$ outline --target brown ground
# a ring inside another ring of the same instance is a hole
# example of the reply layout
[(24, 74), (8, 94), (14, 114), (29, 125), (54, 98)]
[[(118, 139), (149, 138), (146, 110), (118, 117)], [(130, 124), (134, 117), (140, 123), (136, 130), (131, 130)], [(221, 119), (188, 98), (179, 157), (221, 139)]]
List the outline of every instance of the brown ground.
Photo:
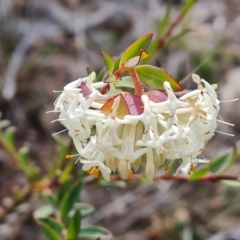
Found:
[[(163, 17), (166, 6), (163, 2), (182, 2), (180, 1), (134, 0), (130, 1), (92, 0), (0, 0), (0, 89), (2, 93), (0, 97), (0, 110), (4, 119), (9, 119), (16, 128), (16, 147), (26, 144), (31, 148), (30, 155), (37, 165), (46, 172), (50, 164), (56, 146), (50, 134), (61, 129), (59, 125), (50, 123), (56, 116), (44, 113), (52, 108), (57, 95), (52, 90), (59, 90), (70, 81), (86, 75), (86, 66), (90, 66), (98, 73), (104, 64), (100, 51), (107, 52), (111, 55), (119, 55), (135, 38), (150, 32), (156, 32), (155, 23)], [(175, 183), (162, 181), (154, 184), (141, 184), (128, 182), (126, 188), (88, 186), (83, 192), (82, 201), (93, 205), (96, 209), (95, 213), (83, 221), (87, 224), (96, 224), (108, 228), (115, 236), (117, 240), (133, 240), (137, 239), (150, 240), (160, 239), (165, 240), (206, 240), (240, 240), (240, 210), (239, 206), (240, 194), (237, 188), (230, 188), (221, 184), (201, 183)], [(205, 64), (196, 72), (204, 78), (219, 85), (219, 98), (225, 100), (240, 97), (239, 77), (240, 73), (240, 2), (236, 0), (199, 0), (185, 20), (176, 30), (177, 33), (182, 27), (192, 28), (190, 33), (157, 54), (153, 64), (159, 64), (179, 80), (183, 78), (205, 60)], [(31, 218), (31, 212), (41, 204), (37, 199), (20, 206), (25, 214), (21, 217), (15, 212), (8, 215), (0, 225), (0, 240), (37, 240), (44, 239), (38, 227)], [(224, 136), (217, 133), (206, 149), (205, 156), (211, 158), (218, 156), (222, 152), (228, 151), (233, 142), (238, 142), (240, 134), (240, 102), (233, 103), (222, 103), (221, 117), (227, 121), (235, 123), (235, 127), (219, 126), (219, 130), (235, 134), (235, 137)], [(0, 200), (2, 205), (10, 194), (10, 187), (16, 183), (24, 186), (25, 179), (8, 158), (4, 152), (0, 149)], [(240, 169), (238, 162), (228, 173), (239, 174)], [(172, 9), (172, 19), (177, 16), (179, 8), (177, 3)], [(186, 86), (191, 86), (187, 81)]]

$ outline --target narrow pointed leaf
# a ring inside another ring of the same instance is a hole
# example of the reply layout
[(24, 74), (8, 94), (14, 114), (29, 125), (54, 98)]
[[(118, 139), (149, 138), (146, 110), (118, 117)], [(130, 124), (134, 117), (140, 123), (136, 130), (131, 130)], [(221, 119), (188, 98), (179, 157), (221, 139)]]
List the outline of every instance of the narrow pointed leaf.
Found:
[(67, 194), (71, 186), (72, 182), (69, 180), (67, 181), (62, 185), (57, 194), (57, 197), (58, 203), (59, 205)]
[(190, 175), (189, 180), (190, 180), (194, 181), (199, 179), (209, 173), (209, 169), (205, 167), (199, 169), (196, 169), (198, 170), (194, 173)]
[(170, 23), (170, 19), (171, 5), (168, 5), (167, 10), (166, 9), (165, 14), (160, 24), (159, 23), (158, 32), (158, 37), (162, 37), (165, 33)]
[(233, 164), (236, 160), (238, 155), (237, 147), (235, 146), (234, 145), (233, 150), (231, 156), (228, 156), (222, 167), (216, 172), (214, 173), (217, 174), (222, 174), (226, 172)]
[(208, 165), (209, 168), (211, 172), (216, 172), (221, 169), (228, 160), (228, 156), (226, 155), (222, 155), (224, 156), (221, 156), (215, 159), (210, 161)]
[(158, 90), (164, 90), (163, 84), (165, 81), (169, 82), (174, 92), (175, 91), (181, 91), (184, 89), (183, 88), (178, 81), (174, 79), (168, 72), (161, 68), (156, 67), (149, 65), (138, 65), (140, 66), (136, 66), (135, 69), (138, 75), (141, 82), (147, 86), (153, 89)]
[(80, 194), (82, 187), (82, 180), (80, 180), (74, 184), (69, 190), (64, 197), (61, 203), (60, 208), (60, 215), (62, 222), (66, 223), (68, 220), (68, 215), (69, 213), (72, 209)]
[(42, 223), (40, 224), (43, 232), (47, 238), (49, 240), (62, 240), (61, 236), (54, 230), (51, 227), (44, 223)]
[(107, 240), (107, 239), (111, 240), (113, 237), (111, 233), (111, 232), (104, 228), (96, 226), (88, 226), (86, 227), (82, 227), (79, 236), (80, 238), (95, 239), (99, 237), (101, 239)]
[(93, 214), (94, 209), (93, 206), (83, 203), (75, 203), (73, 207), (72, 211), (69, 212), (69, 217), (72, 217), (77, 209), (79, 209), (81, 213), (81, 216), (84, 217), (90, 215), (92, 212)]
[(87, 67), (86, 68), (88, 75), (90, 75), (94, 70), (89, 66)]
[(76, 210), (73, 216), (70, 221), (67, 231), (67, 239), (69, 239), (73, 240), (77, 239), (78, 236), (80, 232), (81, 226), (81, 215), (80, 210)]
[(114, 61), (111, 56), (104, 52), (102, 52), (102, 55), (104, 59), (106, 66), (107, 70), (111, 73), (113, 72), (114, 65)]
[(39, 219), (37, 220), (41, 223), (43, 223), (47, 225), (55, 231), (60, 234), (61, 234), (61, 233), (64, 228), (65, 227), (61, 224), (63, 223), (58, 222), (56, 219), (49, 217), (47, 218)]
[(13, 151), (14, 147), (14, 142), (15, 128), (13, 127), (9, 127), (5, 130), (3, 140), (4, 138), (5, 144), (7, 149), (6, 150), (10, 152)]
[(220, 181), (225, 185), (231, 187), (233, 187), (240, 188), (240, 180), (236, 181), (232, 180), (222, 180), (224, 181)]
[(140, 55), (141, 48), (142, 49), (146, 49), (150, 42), (153, 34), (146, 34), (138, 39), (131, 45), (130, 45), (122, 55), (119, 63), (119, 67), (121, 67), (123, 63), (124, 63), (131, 59)]
[(51, 215), (54, 213), (54, 209), (53, 206), (49, 205), (45, 205), (41, 207), (34, 211), (33, 215), (36, 220), (40, 218), (40, 219), (49, 217)]

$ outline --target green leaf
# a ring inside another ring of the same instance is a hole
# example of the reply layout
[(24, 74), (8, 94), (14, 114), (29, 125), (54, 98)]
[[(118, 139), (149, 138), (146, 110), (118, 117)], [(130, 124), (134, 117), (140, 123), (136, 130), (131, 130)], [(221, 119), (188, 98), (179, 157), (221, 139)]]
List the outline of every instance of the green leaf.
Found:
[(62, 223), (58, 222), (56, 219), (49, 217), (45, 218), (42, 218), (38, 219), (39, 222), (49, 226), (51, 228), (58, 233), (61, 234), (63, 229), (64, 229), (64, 225), (63, 227)]
[(29, 148), (25, 146), (19, 149), (17, 153), (17, 157), (16, 159), (19, 165), (19, 168), (32, 180), (37, 179), (39, 175), (38, 170), (38, 169), (31, 164), (29, 160)]
[(59, 182), (62, 183), (66, 182), (67, 180), (71, 178), (71, 174), (75, 166), (76, 165), (72, 162), (69, 162), (69, 163), (60, 174), (59, 178)]
[(91, 214), (94, 210), (94, 208), (90, 205), (83, 203), (75, 203), (72, 210), (69, 212), (68, 216), (71, 217), (72, 217), (77, 209), (80, 209), (81, 213), (81, 216), (84, 217)]
[(110, 231), (104, 228), (96, 226), (88, 226), (86, 227), (82, 227), (80, 232), (79, 237), (91, 239), (95, 239), (99, 237), (99, 238), (104, 237), (104, 240), (110, 239), (109, 240), (113, 238), (113, 237)]
[(166, 46), (168, 46), (174, 42), (178, 42), (180, 39), (191, 31), (193, 30), (189, 28), (186, 28), (184, 29), (179, 33), (169, 38), (170, 39), (166, 42)]
[(87, 74), (90, 75), (94, 70), (89, 66), (87, 67), (86, 68)]
[(65, 158), (65, 157), (67, 153), (67, 145), (68, 145), (60, 135), (54, 135), (54, 140), (56, 141), (58, 148), (56, 156), (56, 160), (57, 159), (61, 162), (66, 159)]
[(103, 68), (97, 75), (95, 80), (93, 81), (95, 82), (99, 82), (103, 81), (105, 76), (107, 72), (105, 68)]
[(9, 127), (4, 131), (4, 135), (3, 138), (6, 146), (6, 150), (9, 152), (12, 152), (14, 149), (14, 140), (15, 128), (13, 127)]
[(106, 66), (106, 67), (111, 74), (113, 71), (114, 65), (114, 61), (111, 56), (104, 52), (102, 52), (102, 55), (104, 59)]
[(194, 181), (199, 179), (209, 173), (209, 169), (205, 167), (201, 168), (197, 169), (198, 170), (194, 173), (190, 175), (189, 180), (190, 180)]
[(164, 90), (163, 84), (165, 81), (169, 82), (174, 92), (175, 91), (182, 91), (183, 89), (179, 82), (178, 82), (168, 73), (164, 69), (149, 65), (138, 65), (140, 66), (136, 66), (135, 69), (138, 75), (141, 82), (147, 86), (153, 89), (160, 90)]
[(215, 159), (210, 161), (208, 165), (209, 168), (211, 172), (215, 172), (221, 169), (227, 161), (228, 157), (228, 155), (223, 155)]
[(138, 39), (132, 44), (128, 47), (122, 55), (119, 63), (119, 67), (121, 67), (123, 63), (124, 63), (133, 58), (140, 55), (141, 48), (142, 49), (146, 49), (150, 42), (152, 38), (153, 34), (146, 34)]
[(47, 238), (49, 240), (62, 240), (61, 236), (59, 234), (46, 224), (44, 223), (42, 223), (40, 224), (43, 232)]
[(72, 209), (74, 205), (74, 204), (77, 200), (81, 191), (82, 187), (82, 180), (80, 180), (74, 184), (66, 194), (63, 199), (60, 206), (60, 215), (62, 222), (66, 223), (68, 220), (68, 215), (69, 213)]
[(220, 169), (216, 172), (214, 173), (217, 174), (222, 174), (228, 170), (233, 164), (236, 160), (238, 155), (237, 148), (238, 147), (234, 146), (233, 149), (231, 156), (228, 156), (226, 160)]
[(51, 215), (54, 213), (54, 208), (50, 205), (45, 205), (41, 207), (34, 211), (33, 215), (36, 220), (49, 217)]
[(78, 239), (77, 238), (80, 232), (81, 226), (81, 215), (80, 210), (76, 210), (73, 216), (70, 220), (70, 221), (67, 231), (67, 239), (72, 240)]
[(73, 181), (69, 180), (65, 182), (60, 188), (57, 194), (57, 199), (59, 205), (62, 201), (64, 197), (65, 196), (66, 196), (72, 184), (72, 182)]
[(226, 185), (230, 187), (235, 187), (240, 188), (240, 180), (236, 181), (232, 180), (222, 180), (221, 182)]
[(180, 10), (180, 14), (183, 18), (185, 14), (186, 16), (186, 14), (197, 0), (185, 0), (184, 4)]
[(121, 80), (117, 81), (117, 83), (113, 85), (117, 88), (119, 87), (120, 88), (124, 87), (129, 88), (134, 88), (134, 85), (131, 77), (127, 76), (123, 77), (122, 76)]
[(108, 187), (112, 187), (125, 188), (127, 184), (126, 185), (126, 181), (117, 180), (109, 182), (104, 179), (101, 179), (99, 183), (100, 186)]
[(56, 208), (58, 204), (57, 200), (57, 196), (55, 195), (47, 195), (43, 197), (48, 201), (48, 203), (52, 205), (53, 208)]
[(162, 20), (158, 28), (157, 35), (158, 33), (158, 37), (162, 37), (165, 33), (170, 23), (170, 19), (171, 5), (168, 5), (167, 10), (165, 12), (164, 18)]

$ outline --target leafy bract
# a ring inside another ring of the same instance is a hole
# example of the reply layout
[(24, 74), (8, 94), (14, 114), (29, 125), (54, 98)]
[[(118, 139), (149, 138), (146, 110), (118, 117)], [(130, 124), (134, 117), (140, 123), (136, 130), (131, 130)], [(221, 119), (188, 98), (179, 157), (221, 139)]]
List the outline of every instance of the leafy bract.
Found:
[[(102, 106), (101, 111), (102, 111), (107, 115), (112, 113), (114, 107), (115, 108), (115, 112), (113, 113), (116, 117), (121, 118), (122, 118), (126, 115), (129, 115), (129, 110), (126, 102), (122, 94), (119, 94), (111, 98)], [(114, 105), (115, 103), (115, 107)]]
[(126, 49), (126, 50), (122, 55), (119, 63), (119, 67), (121, 67), (123, 63), (124, 63), (133, 58), (139, 56), (142, 49), (146, 49), (150, 42), (152, 38), (153, 34), (146, 34), (138, 39)]
[(158, 90), (164, 90), (163, 84), (165, 81), (169, 82), (174, 92), (175, 91), (181, 91), (184, 89), (183, 88), (178, 81), (174, 79), (168, 72), (161, 68), (156, 67), (149, 65), (138, 65), (140, 66), (136, 66), (135, 69), (138, 75), (141, 82), (147, 86), (153, 89)]

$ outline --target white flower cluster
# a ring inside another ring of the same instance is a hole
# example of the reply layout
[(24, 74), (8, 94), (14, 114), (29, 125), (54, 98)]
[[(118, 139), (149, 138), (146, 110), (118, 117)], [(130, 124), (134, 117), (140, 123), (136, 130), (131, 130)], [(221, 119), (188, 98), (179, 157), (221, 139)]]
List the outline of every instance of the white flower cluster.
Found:
[[(141, 114), (127, 115), (122, 116), (119, 112), (121, 111), (121, 98), (119, 92), (115, 89), (114, 84), (110, 84), (110, 89), (107, 94), (101, 94), (100, 88), (104, 87), (107, 84), (103, 82), (94, 82), (96, 76), (93, 72), (91, 75), (85, 78), (79, 79), (65, 86), (63, 91), (55, 102), (55, 112), (61, 112), (58, 120), (68, 130), (69, 136), (71, 136), (79, 154), (79, 159), (83, 166), (83, 170), (97, 177), (100, 171), (106, 180), (110, 180), (110, 176), (111, 172), (118, 171), (123, 179), (131, 178), (133, 170), (137, 171), (140, 166), (144, 166), (147, 179), (152, 180), (159, 167), (163, 165), (166, 159), (172, 161), (177, 160), (181, 163), (177, 173), (181, 171), (184, 174), (189, 174), (194, 171), (198, 162), (206, 162), (207, 160), (197, 158), (203, 150), (208, 140), (212, 137), (217, 126), (217, 118), (219, 110), (219, 103), (214, 88), (207, 82), (194, 74), (192, 77), (199, 87), (177, 99), (169, 83), (163, 82), (167, 98), (163, 101), (157, 102), (150, 99), (149, 95), (145, 93), (140, 97), (144, 108)], [(107, 113), (102, 110), (103, 105), (112, 98), (113, 103)]]

